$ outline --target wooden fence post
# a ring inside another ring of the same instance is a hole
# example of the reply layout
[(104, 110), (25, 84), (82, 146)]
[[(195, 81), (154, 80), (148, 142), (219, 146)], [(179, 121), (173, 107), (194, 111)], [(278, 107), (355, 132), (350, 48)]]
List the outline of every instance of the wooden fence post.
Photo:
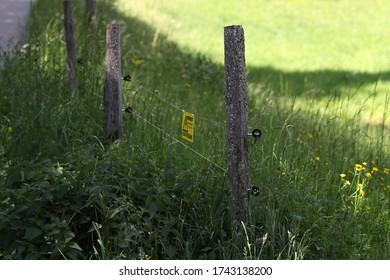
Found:
[(64, 0), (64, 22), (66, 42), (66, 48), (67, 54), (66, 63), (68, 79), (69, 84), (72, 89), (76, 89), (78, 81), (77, 76), (77, 53), (76, 49), (75, 28), (75, 22), (73, 14), (73, 5), (72, 0)]
[(88, 21), (90, 23), (94, 21), (96, 13), (96, 0), (86, 0), (86, 9)]
[(227, 126), (227, 153), (231, 195), (232, 196), (231, 207), (234, 224), (235, 233), (244, 238), (243, 233), (240, 229), (242, 229), (242, 222), (249, 230), (250, 224), (249, 191), (250, 187), (248, 148), (248, 114), (247, 91), (246, 74), (245, 55), (244, 32), (242, 26), (227, 26), (224, 28), (225, 64), (225, 98)]
[(104, 137), (107, 142), (116, 140), (122, 138), (122, 100), (121, 67), (120, 44), (120, 26), (117, 24), (107, 24), (106, 43), (105, 71), (104, 90), (104, 110), (105, 114), (104, 121)]

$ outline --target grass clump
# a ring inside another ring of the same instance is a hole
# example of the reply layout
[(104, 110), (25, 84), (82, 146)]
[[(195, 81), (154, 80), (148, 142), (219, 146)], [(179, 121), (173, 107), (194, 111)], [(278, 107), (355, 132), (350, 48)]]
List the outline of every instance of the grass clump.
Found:
[[(228, 183), (226, 178), (223, 67), (213, 52), (196, 52), (169, 34), (169, 30), (156, 29), (151, 22), (142, 21), (145, 1), (136, 6), (134, 15), (122, 13), (109, 1), (98, 1), (98, 12), (95, 25), (88, 24), (83, 1), (75, 1), (78, 55), (82, 64), (78, 65), (79, 84), (74, 92), (66, 84), (65, 53), (61, 3), (44, 0), (37, 0), (31, 14), (28, 46), (1, 56), (4, 67), (1, 72), (0, 129), (0, 259), (336, 259), (389, 259), (389, 142), (388, 123), (389, 95), (383, 94), (387, 89), (386, 74), (369, 74), (370, 65), (350, 65), (354, 70), (363, 69), (363, 73), (354, 75), (351, 69), (322, 71), (299, 64), (288, 70), (276, 56), (268, 55), (275, 66), (248, 64), (249, 129), (261, 128), (263, 135), (256, 143), (250, 142), (251, 181), (260, 188), (260, 196), (251, 198), (252, 228), (245, 229), (247, 241), (244, 248), (237, 247), (232, 238)], [(108, 146), (103, 146), (103, 116), (102, 105), (106, 24), (114, 21), (121, 25), (122, 73), (132, 75), (132, 83), (123, 82), (124, 107), (131, 106), (135, 114), (124, 114), (123, 139)], [(191, 144), (179, 139), (182, 109), (195, 114), (196, 119), (195, 142)], [(170, 14), (174, 21), (164, 14), (165, 9), (174, 9), (176, 2), (160, 8), (162, 21), (186, 24), (193, 19), (183, 20), (178, 9)], [(227, 15), (218, 10), (216, 20), (221, 29)], [(205, 42), (195, 30), (194, 43)]]

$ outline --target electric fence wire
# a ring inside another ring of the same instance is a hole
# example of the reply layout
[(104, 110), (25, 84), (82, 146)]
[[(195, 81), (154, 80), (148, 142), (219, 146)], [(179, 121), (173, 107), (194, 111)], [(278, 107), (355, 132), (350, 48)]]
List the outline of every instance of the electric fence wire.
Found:
[[(213, 161), (209, 158), (187, 145), (178, 139), (167, 132), (162, 128), (154, 124), (145, 118), (138, 114), (130, 107), (130, 111), (125, 110), (126, 112), (131, 113), (138, 118), (142, 120), (147, 124), (151, 126), (155, 129), (162, 133), (164, 136), (169, 138), (180, 144), (198, 156), (202, 158), (219, 169), (225, 173), (227, 172), (227, 169), (221, 166)], [(149, 98), (155, 97), (161, 101), (165, 105), (175, 109), (176, 110), (182, 112), (187, 112), (182, 108), (181, 108), (175, 104), (160, 96), (160, 91), (156, 90), (152, 90), (152, 89), (145, 86), (141, 83), (136, 81), (132, 81), (132, 84), (139, 88), (135, 89), (133, 88), (134, 91), (139, 92), (143, 91), (151, 95)], [(225, 128), (227, 124), (223, 124), (214, 120), (211, 120), (211, 118), (200, 117), (194, 114), (196, 118), (206, 120), (209, 124), (213, 123), (220, 128)], [(259, 131), (260, 135), (257, 137), (255, 137), (255, 141), (261, 136), (261, 131), (257, 129), (254, 129)], [(131, 81), (131, 77), (129, 76), (129, 81)], [(126, 77), (122, 79), (126, 80)]]
[(192, 148), (181, 141), (167, 132), (162, 128), (154, 124), (135, 112), (136, 111), (132, 110), (131, 113), (135, 116), (143, 121), (160, 132), (165, 136), (175, 141), (175, 143), (179, 143), (180, 144), (198, 156), (202, 158), (219, 169), (225, 173), (227, 172), (227, 170), (204, 155)]
[[(211, 160), (211, 159), (192, 148), (181, 141), (167, 132), (162, 128), (151, 122), (147, 119), (136, 113), (132, 108), (130, 112), (135, 116), (154, 128), (163, 134), (164, 136), (169, 138), (180, 144), (198, 156), (202, 158), (211, 164), (225, 173), (227, 172), (227, 169), (223, 167)], [(150, 95), (149, 99), (155, 97), (164, 104), (178, 111), (183, 112), (187, 111), (182, 108), (171, 102), (164, 98), (160, 96), (160, 91), (156, 90), (152, 90), (152, 89), (145, 86), (141, 83), (137, 81), (132, 81), (132, 84), (136, 86), (136, 92), (144, 92)], [(220, 128), (224, 128), (227, 126), (220, 122), (213, 120), (210, 118), (201, 117), (194, 114), (196, 118), (207, 121), (209, 124), (212, 123)], [(130, 79), (131, 80), (131, 76), (128, 76)], [(126, 80), (126, 77), (122, 79)]]
[[(162, 97), (159, 90), (152, 90), (152, 89), (145, 86), (141, 83), (137, 81), (133, 81), (133, 83), (137, 86), (142, 90), (143, 90), (147, 93), (151, 94), (151, 98), (155, 97), (161, 101), (161, 102), (167, 106), (171, 107), (181, 112), (188, 112), (188, 111), (184, 109), (169, 101)], [(221, 128), (225, 128), (226, 126), (224, 123), (216, 121), (209, 117), (202, 117), (197, 114), (194, 113), (195, 117), (198, 119), (206, 121), (209, 123), (213, 123), (216, 126)]]

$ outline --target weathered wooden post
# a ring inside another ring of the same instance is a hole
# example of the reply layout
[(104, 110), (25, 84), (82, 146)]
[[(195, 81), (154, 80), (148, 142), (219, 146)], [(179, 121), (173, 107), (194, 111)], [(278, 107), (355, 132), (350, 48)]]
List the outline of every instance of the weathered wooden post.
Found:
[(227, 126), (227, 153), (231, 195), (232, 196), (231, 207), (234, 224), (235, 233), (243, 238), (242, 223), (249, 229), (250, 225), (249, 191), (250, 185), (248, 149), (248, 113), (247, 92), (246, 73), (245, 56), (244, 31), (241, 26), (228, 26), (224, 28), (225, 52), (225, 98)]
[(69, 84), (72, 89), (76, 89), (78, 81), (77, 74), (77, 53), (76, 49), (75, 28), (75, 22), (73, 14), (73, 5), (72, 0), (64, 0), (64, 25), (65, 29), (66, 47), (67, 54), (66, 63), (68, 79)]
[(104, 110), (105, 114), (104, 121), (104, 137), (107, 142), (116, 140), (122, 138), (122, 95), (121, 72), (120, 40), (120, 26), (117, 24), (107, 24), (106, 41), (105, 73), (104, 88)]
[(86, 0), (86, 9), (88, 21), (90, 23), (94, 21), (96, 13), (96, 0)]

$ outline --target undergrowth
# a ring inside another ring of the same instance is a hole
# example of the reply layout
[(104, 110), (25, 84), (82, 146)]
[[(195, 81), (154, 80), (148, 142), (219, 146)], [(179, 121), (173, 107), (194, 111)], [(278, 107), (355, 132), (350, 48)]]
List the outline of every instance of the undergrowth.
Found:
[[(79, 86), (74, 92), (66, 85), (65, 53), (62, 11), (59, 1), (38, 0), (31, 13), (28, 44), (2, 54), (0, 118), (0, 258), (7, 259), (388, 259), (390, 255), (389, 186), (389, 135), (386, 123), (390, 97), (386, 97), (383, 121), (375, 124), (362, 122), (359, 109), (353, 117), (344, 117), (349, 103), (335, 93), (322, 108), (311, 106), (322, 89), (313, 84), (305, 104), (287, 101), (283, 96), (293, 96), (294, 92), (281, 80), (271, 85), (249, 80), (249, 129), (261, 128), (263, 135), (256, 143), (250, 141), (251, 182), (260, 187), (260, 196), (251, 198), (252, 228), (245, 228), (247, 242), (243, 248), (233, 242), (230, 211), (230, 198), (226, 172), (223, 82), (223, 66), (214, 63), (202, 54), (187, 53), (145, 23), (121, 13), (107, 1), (98, 1), (98, 14), (95, 24), (87, 23), (83, 1), (75, 1), (77, 32)], [(103, 112), (102, 107), (105, 35), (106, 24), (114, 21), (121, 25), (123, 75), (132, 74), (132, 83), (123, 82), (124, 107), (131, 106), (135, 114), (124, 114), (123, 139), (108, 146), (103, 145)], [(180, 138), (181, 109), (194, 113), (196, 118), (195, 142), (191, 145)]]

